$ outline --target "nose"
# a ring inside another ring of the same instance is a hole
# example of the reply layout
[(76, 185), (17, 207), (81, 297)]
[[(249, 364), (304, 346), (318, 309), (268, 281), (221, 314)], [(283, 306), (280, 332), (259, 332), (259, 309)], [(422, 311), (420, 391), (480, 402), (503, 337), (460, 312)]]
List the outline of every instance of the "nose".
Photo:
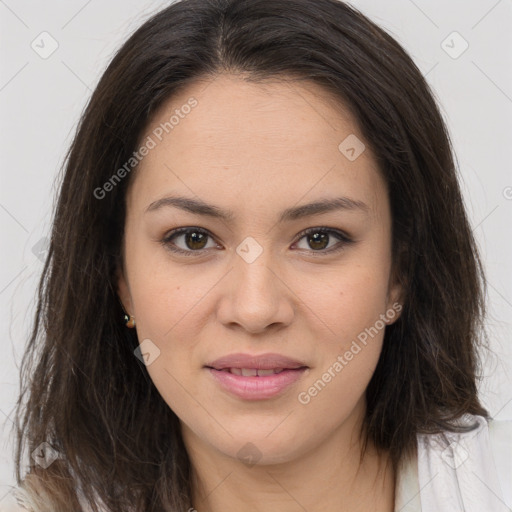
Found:
[(290, 324), (294, 316), (294, 303), (295, 297), (283, 274), (272, 258), (269, 250), (265, 250), (253, 261), (245, 259), (238, 254), (234, 255), (234, 267), (226, 277), (229, 281), (228, 285), (224, 288), (225, 292), (220, 301), (217, 313), (219, 321), (231, 328), (237, 326), (249, 333), (256, 334), (273, 329), (280, 329)]

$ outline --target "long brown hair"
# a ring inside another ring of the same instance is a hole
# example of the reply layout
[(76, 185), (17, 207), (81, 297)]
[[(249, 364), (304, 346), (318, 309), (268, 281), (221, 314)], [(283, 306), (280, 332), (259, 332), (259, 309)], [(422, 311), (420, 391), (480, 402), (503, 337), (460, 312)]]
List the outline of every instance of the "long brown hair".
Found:
[[(283, 77), (314, 81), (353, 111), (366, 142), (370, 145), (388, 186), (392, 212), (394, 272), (406, 290), (401, 318), (386, 329), (382, 354), (367, 390), (367, 410), (364, 425), (364, 438), (389, 453), (395, 466), (414, 447), (417, 432), (454, 430), (453, 422), (465, 413), (487, 415), (477, 397), (478, 345), (482, 342), (485, 282), (475, 243), (462, 201), (450, 139), (430, 88), (405, 50), (389, 35), (355, 9), (338, 0), (180, 0), (154, 15), (127, 40), (105, 71), (84, 112), (67, 157), (55, 213), (49, 251), (39, 286), (37, 311), (32, 332), (21, 366), (22, 389), (17, 410), (16, 477), (34, 496), (39, 495), (39, 510), (55, 512), (79, 510), (78, 488), (94, 511), (100, 504), (111, 511), (184, 511), (190, 507), (190, 463), (181, 436), (178, 418), (160, 396), (141, 361), (133, 353), (138, 344), (135, 332), (125, 327), (116, 288), (125, 216), (125, 193), (133, 171), (102, 194), (97, 193), (133, 155), (149, 119), (166, 100), (193, 81), (226, 72), (241, 74), (254, 81)], [(21, 475), (26, 447), (29, 455), (44, 441), (62, 456), (45, 469), (32, 462), (29, 475)]]

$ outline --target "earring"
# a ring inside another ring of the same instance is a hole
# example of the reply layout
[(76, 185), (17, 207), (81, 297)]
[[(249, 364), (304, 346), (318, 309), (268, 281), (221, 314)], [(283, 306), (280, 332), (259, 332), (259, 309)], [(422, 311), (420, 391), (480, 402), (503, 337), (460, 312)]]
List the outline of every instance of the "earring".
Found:
[(118, 296), (119, 303), (124, 313), (125, 313), (124, 318), (125, 323), (126, 327), (130, 328), (134, 328), (136, 324), (135, 317), (131, 316), (133, 315), (128, 315), (121, 301)]
[(131, 315), (125, 315), (124, 318), (126, 326), (126, 327), (130, 328), (134, 328), (136, 324), (135, 318)]

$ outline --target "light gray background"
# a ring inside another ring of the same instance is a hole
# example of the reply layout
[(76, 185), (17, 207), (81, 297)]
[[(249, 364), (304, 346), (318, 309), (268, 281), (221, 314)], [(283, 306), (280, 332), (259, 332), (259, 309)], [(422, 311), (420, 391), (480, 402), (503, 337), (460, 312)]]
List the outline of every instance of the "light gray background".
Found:
[[(0, 508), (2, 498), (14, 483), (12, 419), (18, 388), (18, 368), (34, 310), (35, 287), (43, 265), (44, 238), (48, 233), (56, 188), (54, 182), (84, 105), (115, 49), (151, 14), (169, 3), (161, 1), (85, 0), (32, 2), (23, 0), (0, 0), (1, 54), (0, 86), (1, 160), (0, 218), (2, 263), (0, 267), (0, 334), (2, 353), (0, 361)], [(391, 33), (407, 49), (434, 89), (452, 136), (462, 176), (464, 194), (474, 231), (480, 245), (489, 280), (489, 312), (487, 324), (495, 356), (485, 356), (485, 380), (481, 390), (484, 402), (495, 419), (512, 419), (512, 338), (511, 334), (512, 298), (512, 244), (511, 240), (512, 188), (510, 149), (512, 142), (512, 0), (352, 0), (352, 4)], [(40, 52), (51, 48), (50, 36), (39, 36), (45, 30), (58, 42), (58, 49), (45, 60), (30, 46), (34, 40)]]

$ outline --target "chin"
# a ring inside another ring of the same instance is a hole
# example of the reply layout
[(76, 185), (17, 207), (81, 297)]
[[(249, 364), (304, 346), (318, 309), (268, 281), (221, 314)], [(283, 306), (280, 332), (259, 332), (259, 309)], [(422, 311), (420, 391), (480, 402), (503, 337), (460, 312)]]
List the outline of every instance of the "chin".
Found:
[(221, 443), (212, 443), (220, 451), (230, 458), (236, 459), (248, 466), (252, 466), (256, 465), (260, 466), (273, 465), (285, 463), (292, 461), (299, 455), (299, 451), (305, 448), (304, 443), (293, 439), (294, 436), (287, 432), (283, 432), (280, 436), (272, 434), (268, 437), (268, 430), (252, 435), (239, 435), (234, 438), (227, 438)]

